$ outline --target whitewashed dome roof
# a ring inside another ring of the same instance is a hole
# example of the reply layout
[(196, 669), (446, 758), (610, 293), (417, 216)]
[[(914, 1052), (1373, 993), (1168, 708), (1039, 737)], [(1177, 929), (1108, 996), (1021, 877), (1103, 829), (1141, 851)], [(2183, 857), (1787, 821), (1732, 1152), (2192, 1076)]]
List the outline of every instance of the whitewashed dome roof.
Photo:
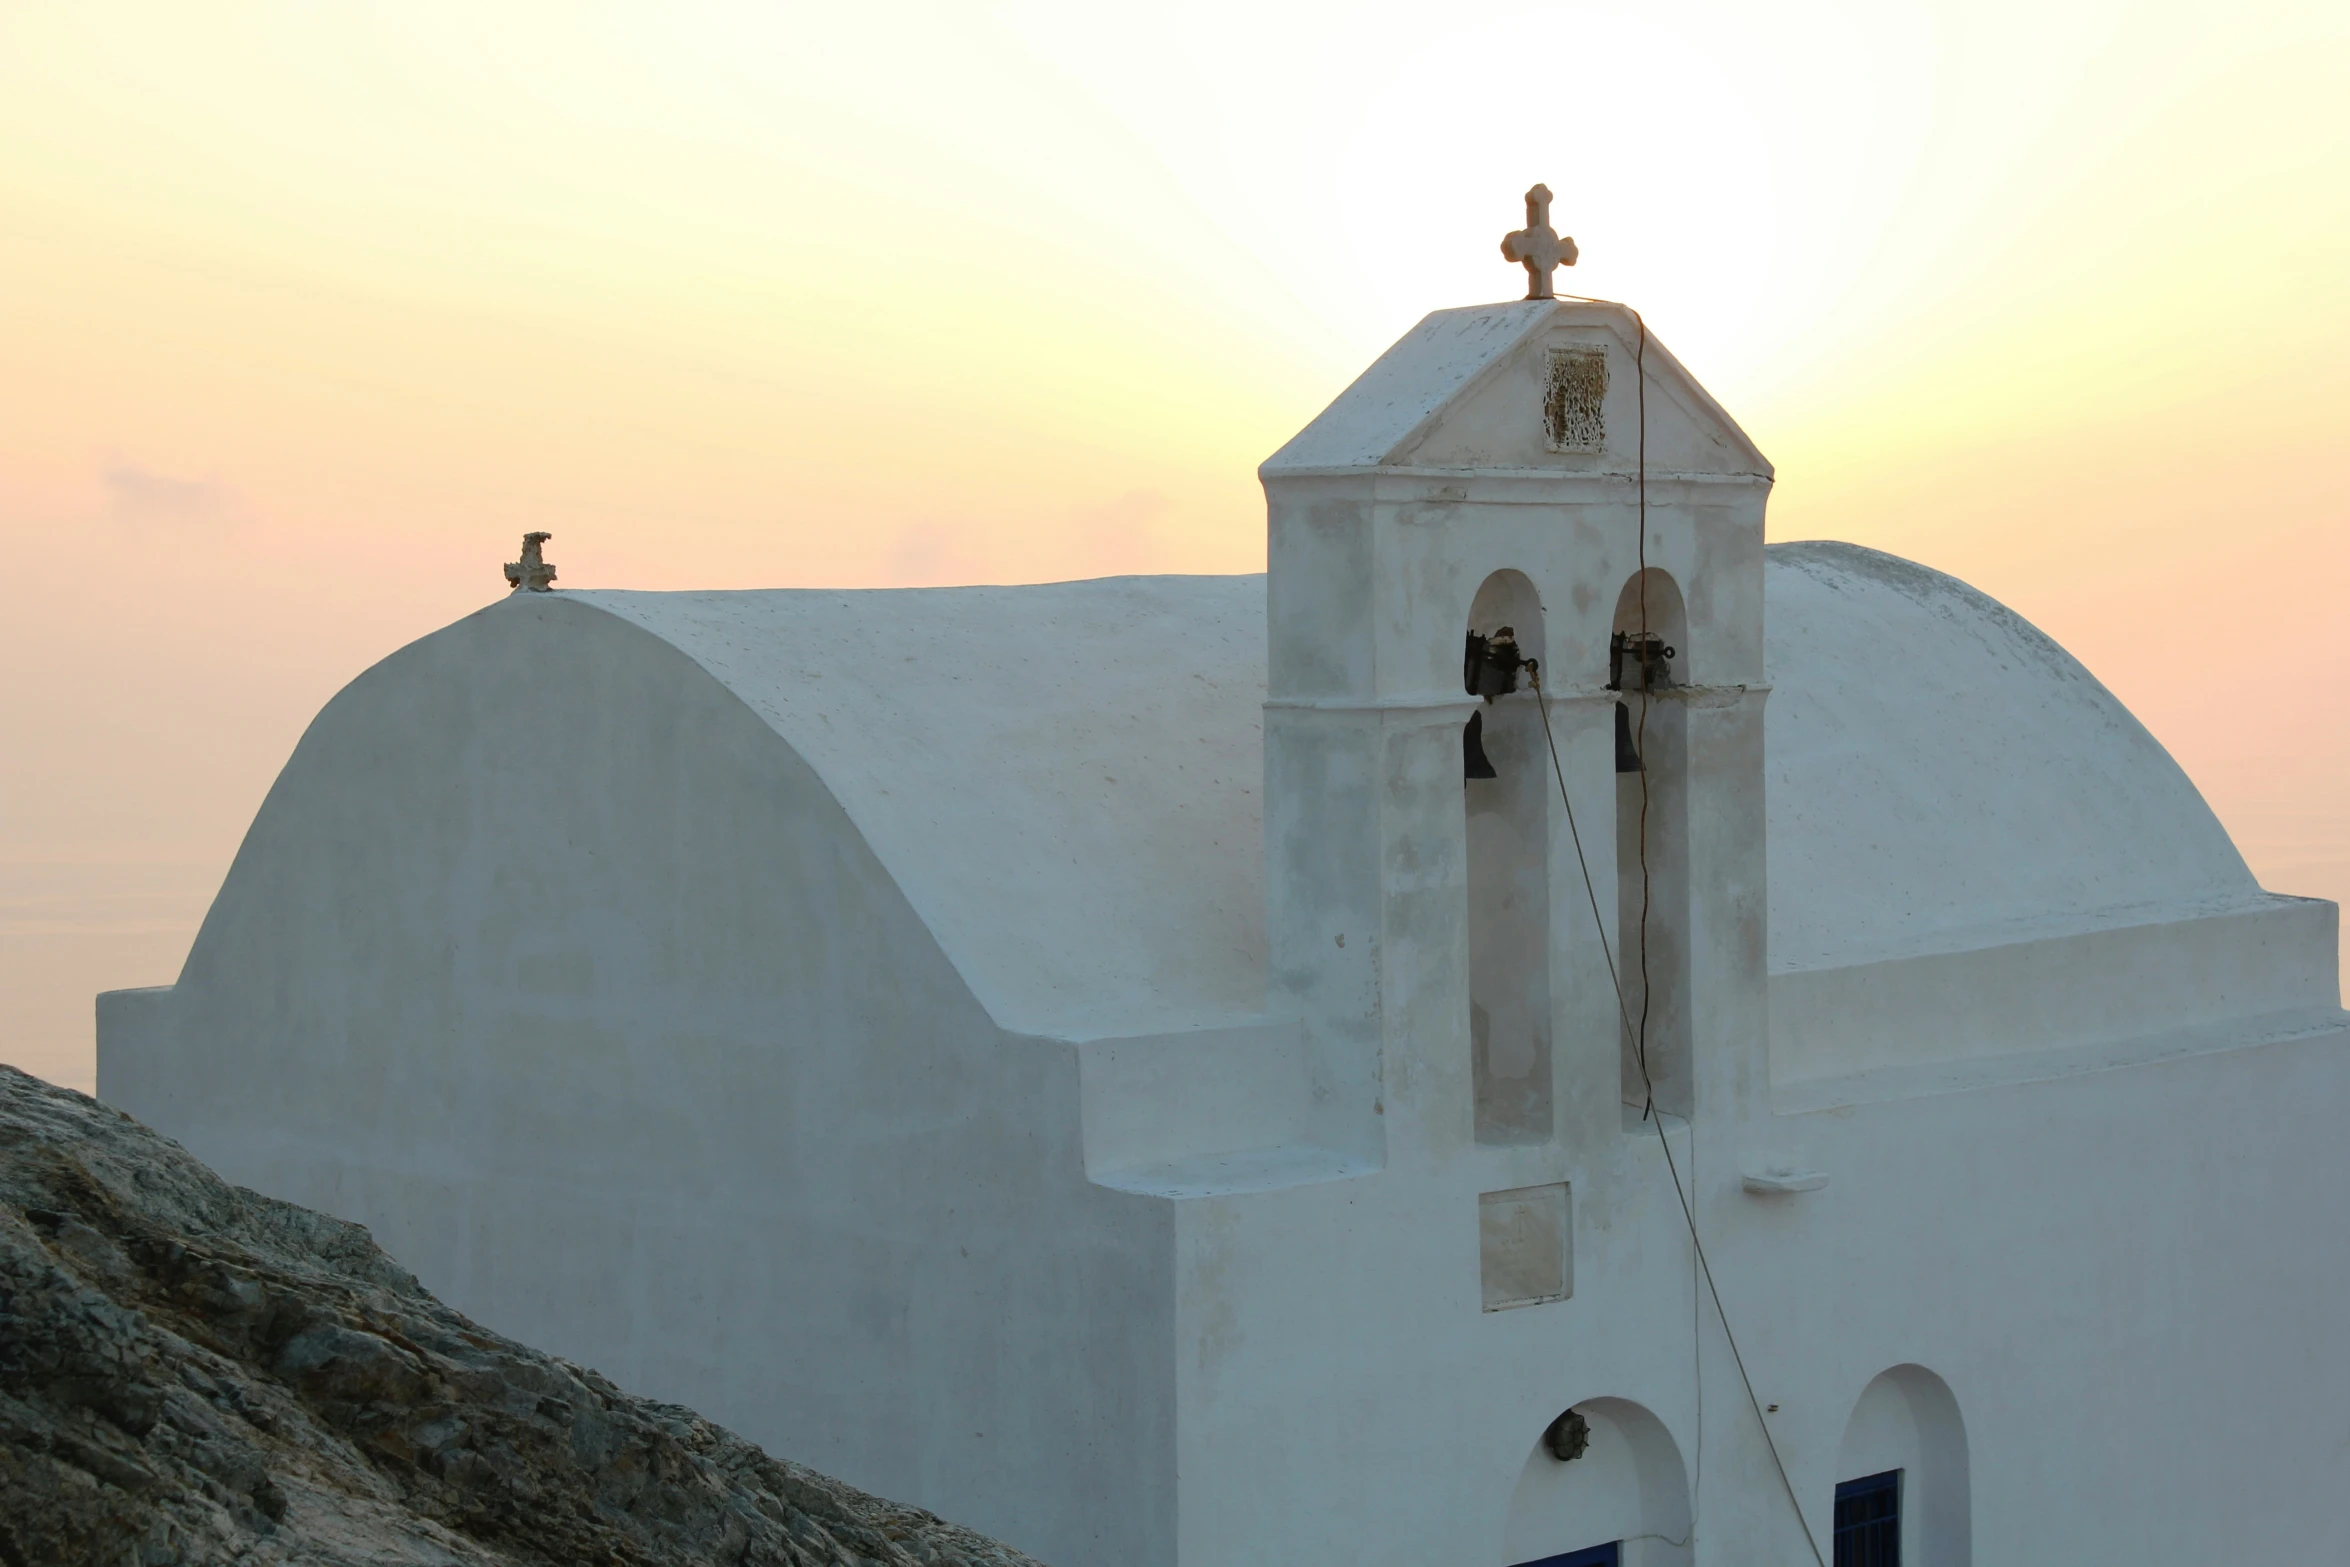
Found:
[(565, 595), (631, 621), (678, 648), (729, 687), (803, 757), (832, 792), (980, 1000), (1004, 1026), (1046, 1035), (1143, 1030), (1260, 1011), (1264, 1003), (1261, 805), (1266, 643), (1263, 576), (1113, 578), (1032, 586), (843, 591), (581, 592)]
[[(806, 760), (830, 788), (984, 1004), (1007, 1026), (1050, 1035), (1143, 1030), (1252, 1012), (1263, 1002), (1261, 711), (1266, 686), (1263, 577), (1123, 577), (1037, 586), (854, 591), (582, 592), (565, 596), (628, 620), (679, 649), (731, 689)], [(1774, 687), (1766, 723), (1772, 969), (1838, 965), (2245, 903), (2262, 896), (2223, 829), (2169, 755), (2083, 667), (2021, 618), (1951, 577), (1851, 544), (1775, 545), (1766, 570), (1767, 661)]]
[(1765, 731), (1772, 968), (1783, 972), (1964, 947), (2250, 903), (2263, 895), (2220, 823), (2168, 752), (2078, 661), (2020, 616), (1956, 579), (1892, 555), (1840, 542), (1772, 545), (1765, 554), (1766, 665), (1772, 685)]

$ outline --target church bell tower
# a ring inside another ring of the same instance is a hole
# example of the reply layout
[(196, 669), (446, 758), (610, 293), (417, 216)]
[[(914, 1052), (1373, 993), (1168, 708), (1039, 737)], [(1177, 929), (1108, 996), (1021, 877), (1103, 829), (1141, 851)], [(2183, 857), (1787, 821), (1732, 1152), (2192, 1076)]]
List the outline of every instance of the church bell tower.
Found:
[(1575, 253), (1548, 225), (1549, 192), (1537, 185), (1503, 255), (1527, 267), (1528, 299), (1430, 314), (1260, 469), (1268, 500), (1269, 685), (1264, 735), (1270, 1005), (1302, 1019), (1328, 1139), (1390, 1161), (1440, 1160), (1472, 1151), (1550, 1148), (1621, 1133), (1625, 1116), (1730, 1114), (1760, 1086), (1765, 1044), (1763, 517), (1773, 470), (1757, 449), (1626, 305), (1553, 298), (1549, 270)]

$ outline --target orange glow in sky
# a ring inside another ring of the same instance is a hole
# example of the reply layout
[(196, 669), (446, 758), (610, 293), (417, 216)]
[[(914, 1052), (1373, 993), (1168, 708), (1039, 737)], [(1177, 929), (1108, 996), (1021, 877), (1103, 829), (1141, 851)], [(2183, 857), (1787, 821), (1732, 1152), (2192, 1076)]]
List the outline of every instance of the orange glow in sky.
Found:
[(0, 10), (0, 1023), (0, 1057), (87, 1088), (92, 991), (169, 980), (259, 798), (318, 705), (375, 658), (496, 596), (519, 533), (547, 528), (564, 586), (876, 585), (1261, 568), (1263, 513), (1252, 469), (1426, 310), (1516, 295), (1495, 246), (1539, 178), (1584, 257), (1561, 287), (1630, 301), (1778, 463), (1773, 537), (1841, 536), (1922, 559), (2001, 597), (2069, 645), (2174, 749), (2273, 889), (2350, 896), (2350, 211), (2350, 6), (2085, 0), (1666, 0), (1652, 4), (906, 4), (142, 3), (27, 0)]

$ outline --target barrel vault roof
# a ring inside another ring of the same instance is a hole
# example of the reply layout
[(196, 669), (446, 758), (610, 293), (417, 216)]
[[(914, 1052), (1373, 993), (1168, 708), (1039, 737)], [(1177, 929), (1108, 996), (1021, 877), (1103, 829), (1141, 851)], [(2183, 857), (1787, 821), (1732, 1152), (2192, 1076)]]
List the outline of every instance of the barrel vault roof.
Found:
[[(734, 691), (817, 771), (991, 1012), (1008, 1026), (1050, 1035), (1141, 1030), (1244, 1014), (1263, 1004), (1262, 745), (1265, 651), (1263, 577), (1124, 577), (1018, 588), (569, 594), (670, 642)], [(1765, 728), (1773, 969), (1825, 967), (2224, 906), (2263, 896), (2221, 826), (2169, 755), (2086, 670), (2022, 618), (1946, 575), (1853, 545), (1803, 542), (1770, 549), (1765, 581), (1772, 694)]]

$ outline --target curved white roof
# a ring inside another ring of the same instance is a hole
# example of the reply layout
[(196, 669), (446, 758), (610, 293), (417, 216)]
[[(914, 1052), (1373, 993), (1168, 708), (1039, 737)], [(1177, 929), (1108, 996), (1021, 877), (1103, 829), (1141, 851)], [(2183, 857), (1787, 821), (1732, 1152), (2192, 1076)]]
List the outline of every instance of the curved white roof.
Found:
[(1780, 970), (1827, 967), (2223, 907), (2264, 897), (2218, 820), (2168, 753), (2084, 667), (2024, 619), (1954, 578), (1878, 551), (1836, 542), (1773, 545), (1766, 553), (1766, 665), (1774, 688), (1765, 714), (1771, 967)]
[[(566, 595), (629, 620), (693, 657), (767, 721), (824, 779), (980, 998), (1006, 1027), (1044, 1034), (1145, 1031), (1246, 1014), (1263, 1005), (1261, 724), (1266, 648), (1263, 576), (1119, 578), (1028, 587), (679, 593), (592, 591)], [(2215, 818), (2161, 746), (2078, 663), (2020, 618), (1950, 577), (1855, 545), (1808, 543), (1772, 547), (1765, 584), (1772, 694), (1766, 724), (1772, 968), (1825, 967), (2245, 902), (2263, 896)]]
[(827, 784), (990, 1013), (1009, 1028), (1048, 1035), (1140, 1031), (1262, 1011), (1264, 1002), (1261, 807), (1266, 648), (1263, 577), (1114, 578), (1036, 586), (854, 591), (578, 592), (567, 594), (640, 625), (709, 669), (792, 745)]

